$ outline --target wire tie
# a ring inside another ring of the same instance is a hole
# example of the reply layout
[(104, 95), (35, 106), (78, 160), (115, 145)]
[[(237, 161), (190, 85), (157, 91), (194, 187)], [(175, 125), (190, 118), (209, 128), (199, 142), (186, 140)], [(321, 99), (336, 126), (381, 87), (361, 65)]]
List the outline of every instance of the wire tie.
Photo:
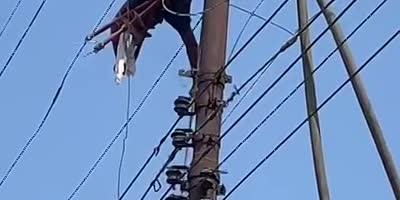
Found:
[(161, 183), (160, 182), (157, 178), (153, 183), (152, 186), (153, 186), (153, 190), (156, 192), (160, 191), (162, 187)]

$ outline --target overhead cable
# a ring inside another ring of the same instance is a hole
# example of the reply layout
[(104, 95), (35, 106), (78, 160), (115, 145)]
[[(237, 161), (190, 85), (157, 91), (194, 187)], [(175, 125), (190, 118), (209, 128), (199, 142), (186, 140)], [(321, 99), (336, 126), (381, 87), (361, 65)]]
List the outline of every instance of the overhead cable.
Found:
[[(224, 67), (226, 69), (233, 61), (254, 39), (270, 22), (279, 12), (288, 2), (290, 0), (284, 0), (282, 4), (276, 9), (269, 19), (266, 20), (261, 26), (247, 41), (236, 53), (228, 62)], [(76, 191), (81, 187), (93, 171), (97, 166), (99, 162), (103, 159), (104, 156), (109, 150), (114, 143), (115, 141), (120, 135), (125, 126), (129, 123), (132, 118), (132, 115), (130, 118), (123, 126), (107, 147), (105, 150), (89, 171), (88, 173), (75, 190)], [(146, 168), (146, 167), (155, 155), (152, 153), (145, 163), (136, 175), (135, 177), (129, 185), (127, 191), (137, 179), (137, 177), (141, 174), (143, 170), (142, 169)], [(195, 98), (193, 99), (189, 105), (190, 106), (192, 106), (196, 99), (200, 96), (205, 92), (207, 88), (211, 86), (211, 84), (208, 84), (204, 90), (196, 94)], [(168, 136), (171, 132), (167, 132), (166, 136)], [(217, 74), (221, 75), (221, 70)], [(177, 122), (178, 123), (180, 119), (178, 117)], [(180, 49), (182, 49), (184, 45), (182, 45)], [(74, 196), (75, 194), (77, 192), (73, 192)], [(122, 197), (125, 195), (123, 194), (120, 196)], [(177, 55), (176, 53), (174, 57), (178, 56)], [(159, 80), (155, 81), (158, 82)]]
[[(158, 183), (158, 180), (161, 175), (161, 174), (166, 168), (171, 161), (168, 159), (163, 165), (159, 171), (159, 172), (150, 183), (144, 194), (142, 195), (141, 199), (144, 199), (147, 195), (150, 189), (150, 188), (154, 187), (154, 184)], [(194, 135), (198, 133), (201, 130), (215, 117), (219, 110), (223, 108), (223, 106), (221, 105), (216, 108), (216, 111), (209, 114), (206, 119), (192, 134)], [(123, 198), (131, 188), (132, 184), (137, 177), (134, 178), (134, 179), (121, 196), (119, 200), (122, 200)], [(168, 158), (174, 158), (176, 154), (177, 149), (176, 148), (169, 154)], [(170, 130), (166, 136), (164, 136), (164, 142), (167, 137), (172, 130), (170, 128)]]
[(395, 32), (377, 51), (363, 63), (359, 69), (353, 74), (344, 82), (319, 106), (318, 107), (313, 113), (306, 118), (281, 141), (278, 145), (251, 170), (234, 186), (232, 190), (231, 189), (223, 199), (224, 200), (228, 198), (234, 192), (257, 170), (260, 167), (281, 147), (295, 134), (298, 132), (303, 125), (323, 107), (339, 93), (353, 78), (357, 75), (385, 48), (400, 34), (400, 29)]
[(3, 26), (0, 32), (0, 39), (1, 37), (7, 28), (9, 24), (14, 16), (16, 12), (20, 6), (22, 2), (22, 0), (19, 0), (13, 10)]
[[(217, 169), (225, 163), (233, 154), (239, 150), (241, 146), (251, 138), (257, 131), (262, 126), (278, 111), (280, 107), (284, 105), (301, 87), (305, 82), (312, 78), (312, 76), (308, 76), (293, 89), (275, 108), (259, 122), (259, 123), (239, 144), (235, 146), (233, 150), (226, 156), (224, 158), (219, 164), (217, 168), (215, 169)], [(316, 73), (339, 49), (344, 44), (367, 22), (387, 1), (388, 0), (384, 0), (352, 31), (341, 43), (326, 56), (323, 60), (312, 72), (312, 74)]]
[(256, 11), (260, 8), (262, 4), (265, 0), (260, 0), (257, 4), (253, 11), (248, 13), (249, 15), (243, 26), (238, 35), (235, 41), (234, 42), (233, 46), (230, 53), (228, 57), (229, 60), (233, 54), (233, 53), (241, 38), (244, 33), (244, 32), (248, 26), (251, 20), (255, 15)]
[[(228, 62), (223, 68), (227, 69), (226, 68), (233, 62), (233, 60), (237, 58), (237, 57), (254, 39), (271, 21), (279, 12), (288, 2), (290, 0), (284, 0), (283, 2), (273, 13), (259, 28), (235, 54)], [(200, 96), (205, 92), (207, 88), (211, 86), (211, 84), (210, 84), (206, 86), (206, 89), (196, 94), (195, 98), (193, 99), (192, 100), (189, 106), (192, 106), (196, 99)], [(127, 192), (130, 188), (130, 187), (132, 184), (129, 185), (126, 191)], [(151, 159), (153, 156), (151, 155), (148, 160), (152, 160)], [(220, 71), (216, 73), (218, 74), (222, 73)], [(135, 177), (133, 182), (137, 180)], [(168, 131), (167, 136), (170, 134)], [(123, 194), (121, 197), (122, 197), (125, 195)]]
[[(159, 76), (147, 92), (133, 112), (130, 116), (128, 120), (124, 123), (120, 129), (96, 161), (82, 180), (74, 190), (74, 191), (70, 196), (69, 200), (72, 199), (86, 181), (91, 174), (97, 167), (104, 157), (108, 152), (118, 138), (119, 138), (123, 131), (128, 125), (132, 119), (133, 119), (143, 106), (163, 77), (172, 65), (175, 60), (185, 45), (183, 43), (178, 49), (165, 67), (162, 71)], [(159, 150), (164, 143), (168, 136), (174, 129), (181, 119), (180, 116), (173, 124), (170, 129), (166, 134), (160, 141), (159, 145), (155, 148), (143, 165), (137, 173), (134, 178), (128, 186), (130, 188), (155, 156), (158, 155)], [(202, 18), (200, 18), (195, 25), (193, 29), (194, 30), (196, 29), (202, 20)], [(120, 198), (126, 194), (123, 193)]]
[[(49, 107), (46, 112), (37, 129), (33, 135), (32, 135), (12, 164), (2, 179), (0, 183), (0, 187), (2, 186), (11, 172), (15, 167), (18, 162), (36, 137), (40, 132), (42, 128), (47, 120), (58, 99), (61, 92), (65, 84), (67, 78), (70, 72), (75, 65), (79, 57), (83, 51), (87, 43), (85, 42), (84, 42), (79, 49), (72, 61), (68, 67), (56, 92), (53, 98)], [(112, 0), (112, 1), (104, 14), (96, 25), (94, 29), (97, 29), (100, 25), (104, 19), (115, 2), (117, 0)]]
[[(125, 154), (126, 148), (126, 142), (129, 136), (129, 127), (128, 125), (125, 129), (125, 135), (122, 142), (122, 147), (121, 154), (118, 171), (117, 184), (117, 198), (121, 197), (120, 196), (121, 178), (123, 162)], [(131, 79), (132, 78), (128, 77), (127, 90), (127, 97), (126, 116), (126, 120), (128, 120), (130, 115), (130, 111), (131, 93)]]
[[(321, 39), (324, 34), (328, 31), (331, 26), (337, 22), (349, 9), (357, 0), (351, 0), (353, 1), (349, 4), (347, 6), (337, 17), (331, 25), (330, 25), (319, 35), (317, 37), (305, 50), (305, 51), (301, 53), (289, 67), (271, 84), (247, 109), (226, 131), (222, 134), (217, 143), (220, 143), (223, 138), (245, 117), (260, 101), (271, 90), (294, 66), (300, 59), (305, 52), (309, 51), (309, 50), (317, 41)], [(205, 156), (215, 147), (211, 146), (205, 150), (198, 161)], [(163, 199), (168, 193), (172, 188), (171, 186), (163, 195), (161, 199)], [(187, 173), (183, 173), (181, 177), (183, 177)], [(192, 165), (195, 165), (199, 163), (200, 162), (197, 162)], [(328, 4), (325, 8), (329, 6)]]
[[(18, 50), (22, 43), (26, 37), (28, 35), (29, 31), (33, 25), (41, 11), (42, 11), (43, 7), (47, 1), (48, 0), (43, 0), (42, 2), (35, 13), (28, 26), (25, 30), (23, 34), (19, 40), (13, 51), (7, 60), (0, 72), (0, 78), (2, 77), (5, 71), (8, 67)], [(1, 33), (0, 35), (1, 37)]]

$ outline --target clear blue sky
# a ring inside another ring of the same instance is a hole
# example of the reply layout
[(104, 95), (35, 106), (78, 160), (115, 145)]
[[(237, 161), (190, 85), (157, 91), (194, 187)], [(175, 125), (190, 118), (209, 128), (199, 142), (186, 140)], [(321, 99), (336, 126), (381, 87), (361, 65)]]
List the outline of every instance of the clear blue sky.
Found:
[[(86, 58), (81, 57), (69, 77), (65, 87), (56, 106), (40, 134), (32, 144), (0, 190), (0, 199), (9, 200), (29, 199), (42, 200), (66, 199), (85, 175), (125, 121), (126, 93), (126, 84), (118, 86), (114, 84), (112, 71), (113, 55), (110, 47), (100, 53)], [(89, 33), (104, 11), (110, 1), (61, 1), (49, 0), (5, 74), (0, 80), (0, 175), (3, 176), (23, 146), (36, 129), (58, 87), (62, 76), (85, 36)], [(352, 199), (387, 200), (394, 199), (379, 158), (351, 87), (347, 86), (338, 96), (321, 111), (320, 117), (329, 183), (332, 199)], [(312, 165), (308, 129), (305, 125), (301, 130), (241, 187), (230, 199), (318, 199)], [(190, 82), (177, 76), (178, 69), (187, 68), (188, 64), (185, 53), (181, 53), (177, 60), (131, 124), (126, 157), (123, 169), (123, 189), (127, 185), (162, 136), (176, 118), (171, 104), (177, 96), (187, 94)], [(376, 58), (362, 73), (371, 100), (384, 131), (386, 139), (398, 168), (400, 164), (400, 140), (398, 119), (400, 96), (398, 88), (400, 39), (397, 39)], [(228, 190), (306, 116), (303, 88), (233, 157), (222, 168), (230, 173), (222, 177)], [(135, 107), (181, 43), (177, 34), (165, 23), (153, 31), (153, 38), (146, 41), (138, 63), (138, 71), (132, 84), (132, 103)], [(357, 64), (361, 64), (392, 34), (400, 27), (399, 1), (391, 0), (349, 42), (354, 54)], [(240, 84), (289, 38), (288, 34), (269, 25), (231, 66), (228, 71), (234, 78), (235, 84)], [(301, 61), (295, 68), (223, 141), (223, 156), (228, 152), (302, 79)], [(121, 136), (74, 199), (116, 199), (117, 172), (122, 140)], [(0, 62), (2, 67), (41, 1), (31, 0), (23, 3), (5, 34), (0, 40)], [(347, 76), (337, 54), (316, 75), (319, 102), (323, 101)], [(232, 118), (230, 123), (298, 55), (299, 46), (295, 45), (285, 54), (279, 58), (254, 91)], [(162, 151), (133, 187), (126, 199), (137, 199), (144, 191), (172, 148), (169, 139)], [(341, 20), (344, 29), (347, 34), (378, 4), (378, 0), (359, 1)], [(291, 0), (274, 21), (292, 30), (296, 29), (295, 1)], [(229, 42), (230, 48), (248, 15), (231, 7)], [(330, 33), (326, 35), (313, 50), (314, 60), (317, 65), (334, 47)], [(17, 0), (2, 0), (0, 8), (0, 24), (4, 23)], [(257, 13), (268, 17), (281, 1), (266, 1)], [(262, 22), (254, 17), (241, 42), (242, 45)], [(316, 36), (327, 25), (321, 18), (312, 26), (312, 37)], [(258, 1), (236, 1), (233, 2), (250, 10), (254, 8)], [(350, 1), (338, 1), (333, 6), (338, 13)], [(109, 21), (123, 1), (119, 0), (107, 17)], [(197, 11), (202, 8), (202, 1), (194, 1), (193, 9)], [(315, 1), (309, 1), (311, 14), (317, 12)], [(147, 199), (158, 199), (162, 194), (151, 192)], [(182, 163), (181, 154), (174, 163)], [(226, 94), (233, 88), (229, 85)], [(85, 52), (91, 51), (90, 44)], [(187, 126), (184, 120), (180, 125)]]

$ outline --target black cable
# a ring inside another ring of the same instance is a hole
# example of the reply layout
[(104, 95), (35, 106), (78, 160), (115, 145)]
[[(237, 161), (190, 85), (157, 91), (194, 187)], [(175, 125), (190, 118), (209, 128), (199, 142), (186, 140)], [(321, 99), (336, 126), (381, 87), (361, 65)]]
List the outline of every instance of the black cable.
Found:
[[(266, 64), (261, 68), (259, 68), (263, 70), (259, 70), (257, 71), (252, 75), (258, 75), (256, 74), (260, 73), (256, 79), (245, 92), (234, 106), (226, 116), (222, 122), (222, 125), (230, 118), (233, 113), (239, 106), (251, 91), (262, 77), (265, 73), (272, 65), (279, 55), (285, 51), (283, 51), (279, 50), (276, 54), (271, 57)], [(241, 87), (232, 93), (232, 94), (229, 99), (228, 97), (227, 104), (228, 104), (232, 101), (233, 101), (235, 96), (240, 94), (240, 91), (256, 76), (251, 76), (245, 83), (241, 85)], [(290, 45), (286, 45), (287, 43), (285, 45), (288, 47), (292, 45), (297, 40), (289, 40), (288, 42), (292, 43)]]
[[(218, 169), (221, 166), (237, 151), (238, 151), (240, 147), (254, 135), (260, 127), (266, 123), (270, 117), (272, 117), (279, 108), (284, 105), (284, 103), (290, 99), (301, 87), (305, 82), (312, 78), (312, 76), (307, 76), (306, 79), (301, 82), (273, 109), (266, 117), (262, 119), (259, 123), (241, 142), (226, 156), (225, 157), (214, 170)], [(367, 21), (388, 1), (384, 0), (351, 32), (335, 49), (331, 51), (317, 67), (313, 70), (311, 74), (315, 73), (338, 51), (340, 47), (346, 43)]]
[(310, 115), (306, 118), (291, 132), (265, 157), (249, 172), (234, 186), (232, 190), (228, 192), (226, 196), (222, 199), (224, 200), (226, 199), (239, 187), (261, 166), (283, 145), (311, 118), (313, 116), (334, 97), (358, 74), (363, 69), (391, 42), (400, 34), (400, 28), (396, 33), (389, 38), (372, 56), (367, 59), (357, 71), (338, 87), (320, 106)]
[[(351, 7), (357, 0), (352, 0), (352, 2), (346, 6), (342, 12), (336, 17), (332, 24), (329, 25), (323, 32), (319, 34), (316, 38), (292, 63), (262, 94), (253, 103), (226, 131), (222, 134), (217, 143), (220, 143), (223, 138), (248, 114), (248, 112), (253, 109), (266, 94), (287, 74), (301, 58), (304, 53), (308, 52), (315, 43), (329, 30), (329, 28), (337, 22)], [(198, 160), (198, 161), (205, 156), (215, 147), (211, 146), (203, 152), (203, 153)], [(164, 194), (161, 199), (163, 199), (168, 193), (172, 188), (171, 186)], [(192, 167), (198, 164), (200, 162), (197, 162), (192, 165)], [(181, 177), (183, 177), (187, 173), (183, 173)], [(328, 7), (329, 5), (328, 3), (324, 9)], [(264, 64), (264, 67), (268, 62)], [(332, 0), (331, 3), (334, 1), (335, 0)]]
[[(52, 101), (43, 118), (34, 134), (32, 135), (21, 151), (8, 170), (0, 183), (0, 187), (2, 186), (9, 175), (23, 155), (32, 142), (40, 132), (42, 127), (43, 127), (55, 104), (58, 99), (61, 92), (64, 86), (66, 80), (70, 72), (78, 59), (87, 43), (85, 42), (84, 42), (76, 54), (63, 77), (60, 85), (56, 92), (55, 96), (53, 97)], [(107, 9), (104, 14), (96, 25), (94, 29), (95, 30), (98, 28), (104, 19), (116, 0), (112, 0), (112, 1)]]
[(28, 26), (18, 42), (16, 46), (11, 54), (8, 59), (6, 63), (3, 67), (1, 71), (0, 72), (0, 79), (11, 62), (13, 58), (17, 52), (20, 46), (29, 32), (29, 31), (33, 25), (41, 11), (42, 11), (44, 5), (47, 1), (48, 0), (43, 0), (30, 22)]
[[(144, 193), (141, 197), (140, 200), (144, 200), (145, 198), (148, 194), (150, 190), (158, 180), (159, 177), (173, 160), (180, 149), (175, 148), (168, 157), (167, 161), (164, 163), (162, 167), (156, 175), (155, 179), (150, 183), (148, 187)], [(122, 197), (119, 199), (122, 200)]]
[(20, 5), (22, 2), (22, 0), (19, 0), (13, 10), (10, 15), (6, 21), (6, 22), (3, 26), (0, 32), (0, 39), (1, 37), (5, 31), (11, 21), (19, 7), (20, 7)]
[[(175, 60), (183, 48), (185, 44), (182, 44), (165, 67), (159, 76), (147, 92), (145, 96), (144, 96), (139, 104), (129, 118), (120, 129), (118, 133), (114, 137), (109, 144), (83, 179), (75, 189), (71, 195), (68, 200), (72, 199), (73, 197), (86, 181), (87, 179), (96, 168), (101, 161), (108, 152), (109, 150), (122, 133), (125, 128), (139, 111), (142, 107), (153, 91), (168, 70), (172, 65)], [(153, 158), (158, 154), (159, 150), (169, 135), (181, 119), (182, 118), (178, 118), (174, 123), (170, 129), (162, 139), (161, 139), (160, 143), (154, 150), (145, 162), (134, 178), (128, 186), (129, 189), (141, 174)], [(193, 29), (194, 30), (196, 29), (202, 20), (202, 17), (197, 22)], [(121, 195), (120, 199), (125, 195), (126, 191)]]
[[(129, 133), (129, 126), (127, 126), (125, 130), (125, 135), (122, 142), (121, 158), (120, 159), (118, 171), (117, 190), (117, 200), (120, 196), (121, 178), (121, 174), (124, 157), (126, 149), (126, 140), (128, 139)], [(127, 101), (126, 120), (128, 120), (130, 115), (130, 111), (131, 93), (131, 78), (128, 78), (127, 91)]]
[[(288, 2), (290, 0), (284, 0), (280, 6), (276, 9), (275, 10), (271, 16), (266, 20), (246, 42), (232, 57), (232, 58), (228, 60), (228, 62), (215, 73), (216, 75), (216, 79), (220, 79), (218, 77), (222, 75), (222, 74), (230, 65), (244, 50), (255, 38), (272, 20), (281, 10)], [(202, 91), (197, 93), (195, 97), (191, 102), (189, 105), (190, 106), (194, 104), (196, 99), (206, 92), (209, 87), (214, 83), (210, 82)], [(333, 1), (335, 0), (331, 0)]]
[[(280, 74), (278, 78), (256, 99), (251, 106), (249, 106), (246, 110), (221, 136), (221, 139), (225, 137), (245, 116), (264, 98), (266, 94), (268, 94), (279, 81), (289, 72), (302, 57), (304, 53), (309, 51), (311, 48), (313, 46), (321, 39), (323, 35), (325, 35), (327, 31), (329, 31), (330, 27), (338, 21), (351, 7), (357, 0), (352, 0), (352, 2), (348, 4), (344, 10), (337, 16), (333, 22), (333, 24), (330, 24), (324, 31), (319, 34), (316, 38), (295, 60), (290, 64), (288, 68), (286, 68), (284, 72)], [(265, 62), (264, 66), (267, 64)]]
[[(228, 59), (232, 59), (231, 58), (241, 38), (249, 24), (256, 11), (257, 11), (265, 0), (260, 0), (256, 6), (250, 14), (249, 12), (249, 15), (247, 19), (239, 33), (236, 39), (232, 48), (229, 57), (228, 55)], [(236, 7), (235, 5), (234, 7)]]
[[(235, 8), (252, 16), (262, 20), (265, 21), (266, 21), (266, 18), (263, 17), (255, 13), (257, 11), (252, 11), (252, 12), (245, 9), (239, 6), (232, 3), (230, 3), (230, 7), (231, 6)], [(289, 34), (290, 35), (294, 35), (294, 33), (283, 26), (279, 24), (272, 21), (271, 20), (271, 24), (276, 27)]]
[[(282, 4), (278, 7), (270, 17), (270, 18), (265, 21), (264, 23), (247, 41), (230, 60), (228, 60), (227, 64), (216, 73), (220, 75), (233, 61), (254, 39), (270, 22), (288, 2), (290, 0), (284, 0)], [(189, 105), (190, 106), (194, 104), (195, 100), (205, 92), (212, 84), (212, 82), (205, 87), (205, 89), (200, 92), (196, 94), (195, 98), (193, 99)]]
[(158, 155), (160, 148), (162, 145), (166, 140), (170, 134), (175, 128), (176, 126), (182, 118), (183, 117), (179, 117), (170, 128), (165, 135), (160, 141), (159, 145), (155, 148), (154, 148), (152, 152), (141, 168), (132, 180), (128, 186), (119, 198), (121, 200), (123, 199), (132, 186), (136, 181), (144, 170), (148, 165), (153, 158), (157, 155)]
[[(156, 182), (157, 184), (157, 181), (162, 172), (163, 172), (171, 161), (168, 159), (163, 165), (163, 166), (159, 171), (159, 172), (151, 182), (143, 195), (141, 199), (144, 199), (147, 195), (151, 187), (153, 187)], [(213, 112), (209, 115), (208, 115), (206, 120), (191, 134), (195, 135), (196, 134), (206, 126), (216, 115), (221, 108), (223, 108), (223, 106), (221, 105), (216, 108), (215, 112)], [(127, 193), (130, 189), (133, 183), (137, 178), (137, 176), (136, 176), (131, 183), (124, 192), (122, 196), (121, 196), (119, 200), (122, 200), (123, 198)], [(169, 158), (174, 158), (177, 150), (176, 147), (169, 156)], [(170, 132), (174, 129), (170, 129), (168, 133), (163, 137), (162, 141), (166, 141), (164, 140), (169, 136)], [(155, 149), (153, 152), (153, 153), (157, 151), (156, 148)], [(160, 143), (161, 144), (164, 142)]]
[(333, 0), (328, 3), (324, 9), (319, 11), (316, 15), (310, 19), (306, 26), (302, 29), (296, 32), (296, 34), (291, 37), (270, 59), (249, 78), (237, 89), (230, 96), (227, 101), (227, 104), (234, 100), (234, 97), (239, 94), (241, 90), (242, 90), (258, 75), (257, 79), (256, 79), (241, 98), (235, 105), (227, 115), (223, 121), (222, 123), (225, 123), (228, 118), (229, 118), (242, 102), (246, 96), (247, 96), (263, 75), (268, 69), (279, 55), (285, 51), (294, 44), (299, 36), (300, 35), (322, 14), (323, 10), (330, 6), (335, 0)]

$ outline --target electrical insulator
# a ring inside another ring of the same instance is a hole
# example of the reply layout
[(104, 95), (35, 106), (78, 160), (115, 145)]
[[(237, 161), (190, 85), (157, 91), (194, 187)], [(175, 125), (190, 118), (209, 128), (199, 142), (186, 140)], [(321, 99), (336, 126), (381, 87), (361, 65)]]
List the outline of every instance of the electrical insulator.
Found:
[(189, 143), (190, 139), (190, 133), (193, 133), (193, 130), (191, 129), (176, 129), (171, 135), (172, 140), (172, 144), (177, 148), (191, 147), (190, 146), (192, 145)]
[(187, 199), (189, 198), (184, 196), (171, 194), (171, 195), (166, 198), (165, 200), (189, 200)]
[(172, 166), (167, 169), (166, 173), (167, 179), (167, 183), (173, 185), (179, 184), (182, 183), (182, 177), (181, 177), (184, 172), (188, 170), (188, 168), (187, 166), (179, 165), (175, 165), (177, 166)]
[(191, 103), (191, 98), (189, 97), (179, 96), (174, 102), (175, 107), (174, 110), (179, 116), (190, 116), (194, 114), (194, 113), (189, 111), (190, 106), (189, 106)]
[(219, 186), (217, 190), (217, 195), (220, 196), (225, 196), (226, 194), (226, 188), (224, 184), (223, 184), (219, 185)]

